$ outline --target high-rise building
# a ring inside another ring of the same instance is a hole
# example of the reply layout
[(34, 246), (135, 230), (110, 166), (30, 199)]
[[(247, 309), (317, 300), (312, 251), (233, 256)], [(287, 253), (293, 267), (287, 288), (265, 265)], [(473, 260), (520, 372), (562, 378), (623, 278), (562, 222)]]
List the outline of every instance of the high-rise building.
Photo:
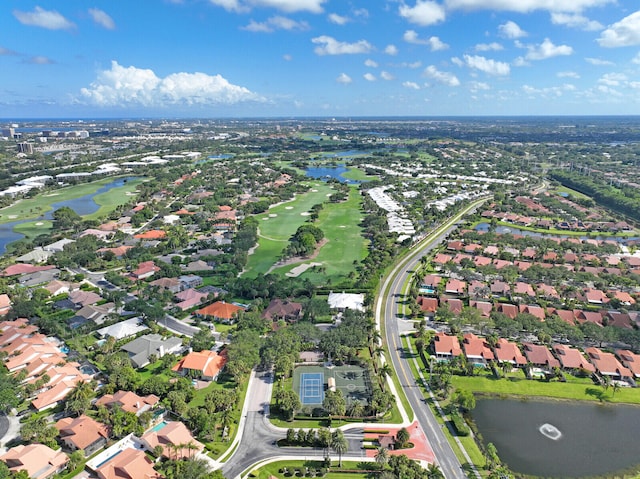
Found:
[(33, 154), (33, 143), (22, 142), (17, 144), (17, 149), (19, 153), (32, 154)]

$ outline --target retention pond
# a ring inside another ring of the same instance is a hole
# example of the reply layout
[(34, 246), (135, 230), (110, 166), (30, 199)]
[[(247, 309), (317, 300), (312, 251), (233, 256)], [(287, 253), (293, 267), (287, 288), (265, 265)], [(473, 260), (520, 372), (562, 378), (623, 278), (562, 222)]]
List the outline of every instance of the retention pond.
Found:
[(640, 430), (640, 407), (577, 402), (482, 399), (478, 401), (472, 415), (485, 444), (490, 442), (494, 444), (502, 461), (514, 472), (543, 477), (579, 477), (603, 475), (640, 465), (640, 442), (637, 435)]

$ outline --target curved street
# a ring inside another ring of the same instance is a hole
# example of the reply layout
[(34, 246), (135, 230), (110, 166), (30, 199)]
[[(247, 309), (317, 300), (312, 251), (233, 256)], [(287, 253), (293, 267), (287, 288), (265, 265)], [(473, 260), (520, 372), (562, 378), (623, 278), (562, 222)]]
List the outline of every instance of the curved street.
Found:
[[(421, 257), (427, 254), (448, 236), (462, 217), (472, 211), (486, 200), (474, 202), (434, 231), (418, 244), (413, 252), (396, 266), (383, 283), (376, 309), (376, 320), (379, 326), (384, 321), (385, 338), (393, 368), (415, 414), (415, 418), (426, 435), (440, 467), (447, 478), (463, 479), (467, 477), (434, 415), (426, 404), (422, 392), (411, 372), (407, 359), (403, 357), (398, 326), (403, 319), (398, 317), (398, 300), (402, 295), (402, 286), (419, 262)], [(325, 455), (325, 450), (321, 448), (277, 447), (276, 441), (285, 437), (286, 429), (273, 426), (269, 420), (269, 406), (273, 384), (273, 375), (269, 373), (254, 373), (251, 376), (237, 436), (226, 455), (226, 462), (219, 461), (224, 476), (229, 479), (238, 479), (250, 468), (270, 460), (294, 458), (321, 460)], [(343, 460), (370, 460), (361, 446), (363, 435), (362, 425), (353, 424), (342, 427), (350, 446)], [(332, 460), (338, 460), (337, 456), (331, 454)]]

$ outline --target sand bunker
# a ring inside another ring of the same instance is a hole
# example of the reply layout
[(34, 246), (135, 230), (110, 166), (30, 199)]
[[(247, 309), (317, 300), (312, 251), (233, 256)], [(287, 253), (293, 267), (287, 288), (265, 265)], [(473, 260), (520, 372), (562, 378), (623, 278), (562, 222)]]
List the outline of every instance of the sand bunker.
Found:
[(35, 225), (37, 226), (41, 226), (45, 223), (41, 222), (36, 222)]
[(346, 228), (346, 225), (340, 225), (339, 228)]
[(294, 208), (291, 206), (286, 206), (285, 209), (290, 210)]
[(265, 217), (261, 219), (264, 221), (269, 220), (269, 217)]
[(311, 192), (318, 192), (318, 190), (316, 189), (312, 189)]
[(297, 277), (303, 273), (307, 270), (314, 267), (315, 266), (321, 266), (322, 264), (323, 263), (311, 262), (313, 263), (302, 264), (297, 266), (285, 274), (286, 276), (291, 277)]
[(301, 216), (309, 216), (312, 214), (308, 212), (303, 212), (302, 211)]
[(9, 220), (10, 219), (13, 219), (18, 218), (18, 215), (8, 215)]
[(277, 214), (273, 213), (271, 214), (270, 214), (267, 216), (274, 218), (278, 216)]

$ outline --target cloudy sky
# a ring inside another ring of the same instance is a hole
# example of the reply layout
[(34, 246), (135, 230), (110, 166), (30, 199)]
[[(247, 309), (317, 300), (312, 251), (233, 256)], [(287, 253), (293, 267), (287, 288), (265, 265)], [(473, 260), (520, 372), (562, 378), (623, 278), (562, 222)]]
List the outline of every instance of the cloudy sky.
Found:
[(120, 0), (2, 0), (0, 12), (0, 118), (71, 117), (129, 117), (150, 116), (179, 117), (434, 115), (557, 115), (640, 114), (640, 2), (634, 0)]

